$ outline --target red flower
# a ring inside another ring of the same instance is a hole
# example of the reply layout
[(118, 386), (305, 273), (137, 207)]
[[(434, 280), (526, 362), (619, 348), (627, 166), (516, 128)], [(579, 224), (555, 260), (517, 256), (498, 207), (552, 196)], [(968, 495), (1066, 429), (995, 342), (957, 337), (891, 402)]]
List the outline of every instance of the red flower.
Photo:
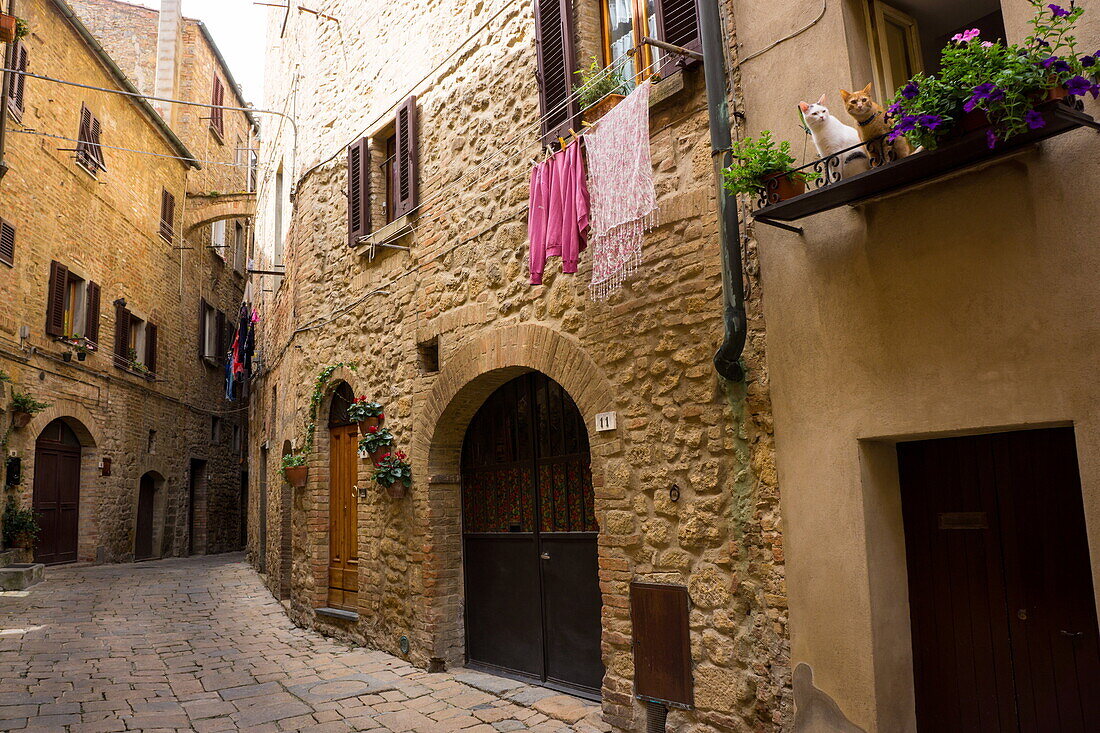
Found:
[(365, 395), (362, 395), (355, 401), (360, 402), (365, 402), (367, 398), (366, 399)]
[(378, 429), (377, 426), (372, 425), (367, 427), (367, 431), (370, 433), (376, 433)]
[(385, 417), (384, 413), (380, 413), (378, 416), (379, 419), (384, 419)]

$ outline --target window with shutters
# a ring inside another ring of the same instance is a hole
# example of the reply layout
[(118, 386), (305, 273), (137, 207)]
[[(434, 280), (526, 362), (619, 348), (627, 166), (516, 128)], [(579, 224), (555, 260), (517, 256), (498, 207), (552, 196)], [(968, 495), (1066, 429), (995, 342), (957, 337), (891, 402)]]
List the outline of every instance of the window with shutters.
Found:
[(160, 236), (168, 241), (172, 241), (174, 230), (175, 200), (173, 195), (166, 190), (162, 190), (159, 232)]
[(233, 228), (233, 236), (232, 253), (233, 265), (235, 272), (243, 275), (245, 267), (245, 261), (247, 246), (247, 240), (246, 227), (239, 221), (235, 221)]
[(210, 304), (203, 299), (200, 304), (200, 340), (199, 353), (200, 357), (212, 363), (217, 363), (219, 356), (219, 343), (220, 339), (219, 332), (219, 312)]
[(75, 156), (78, 163), (87, 171), (94, 176), (100, 171), (106, 170), (105, 161), (101, 144), (101, 123), (87, 107), (82, 105), (80, 117), (77, 146)]
[(226, 240), (226, 220), (221, 220), (210, 223), (210, 249), (220, 258), (224, 261), (226, 258), (226, 251), (227, 247)]
[(399, 188), (397, 158), (397, 137), (395, 133), (385, 137), (382, 146), (384, 153), (384, 159), (380, 164), (378, 173), (384, 186), (385, 196), (382, 202), (384, 219), (384, 223), (389, 223), (396, 218), (394, 214), (397, 209), (397, 200)]
[[(24, 97), (26, 77), (21, 74), (8, 74), (8, 84), (5, 92), (6, 106), (10, 115), (17, 121), (21, 121), (24, 110)], [(19, 71), (26, 71), (28, 57), (26, 45), (21, 41), (17, 41), (10, 45), (9, 56), (10, 68)]]
[(99, 285), (79, 276), (67, 267), (56, 261), (51, 263), (50, 276), (48, 283), (46, 319), (46, 335), (71, 342), (77, 342), (94, 351), (99, 335), (99, 306), (100, 290)]
[(224, 87), (220, 78), (215, 73), (213, 80), (211, 102), (215, 107), (211, 108), (210, 121), (210, 128), (218, 142), (224, 144), (224, 110), (217, 107), (224, 104)]
[(120, 299), (115, 302), (115, 329), (114, 362), (116, 367), (139, 375), (153, 381), (157, 367), (158, 330), (156, 325), (141, 318), (130, 311), (124, 299)]
[[(661, 51), (650, 45), (640, 45), (645, 37), (650, 37), (674, 45), (701, 52), (696, 4), (696, 0), (600, 0), (605, 66), (616, 65), (632, 82), (639, 82), (656, 73), (666, 76), (690, 61), (683, 57)], [(627, 52), (638, 47), (638, 52), (631, 58)]]
[(573, 0), (536, 0), (536, 44), (538, 68), (537, 75), (540, 104), (541, 134), (544, 143), (569, 134), (569, 129), (578, 127), (579, 106), (573, 93), (576, 64), (574, 49)]
[(15, 257), (16, 232), (15, 227), (4, 219), (0, 219), (0, 262), (10, 267), (14, 267)]

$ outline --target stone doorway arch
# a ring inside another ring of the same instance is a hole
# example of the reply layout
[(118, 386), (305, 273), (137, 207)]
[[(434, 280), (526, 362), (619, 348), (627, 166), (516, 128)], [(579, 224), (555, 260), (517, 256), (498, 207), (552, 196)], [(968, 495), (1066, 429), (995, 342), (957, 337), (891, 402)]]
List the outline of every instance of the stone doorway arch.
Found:
[(135, 526), (134, 559), (141, 560), (157, 558), (163, 556), (163, 547), (165, 504), (164, 477), (156, 471), (149, 471), (141, 476), (138, 487)]
[[(98, 517), (96, 513), (100, 495), (99, 452), (94, 420), (82, 406), (59, 403), (36, 415), (26, 430), (36, 437), (32, 460), (24, 468), (24, 475), (33, 476), (28, 494), (23, 497), (30, 505), (50, 513), (48, 530), (44, 525), (35, 554), (44, 562), (55, 563), (97, 560)], [(58, 547), (47, 547), (45, 543), (52, 542), (46, 532), (65, 537), (63, 552), (57, 553)], [(60, 493), (62, 488), (69, 494), (64, 497)]]

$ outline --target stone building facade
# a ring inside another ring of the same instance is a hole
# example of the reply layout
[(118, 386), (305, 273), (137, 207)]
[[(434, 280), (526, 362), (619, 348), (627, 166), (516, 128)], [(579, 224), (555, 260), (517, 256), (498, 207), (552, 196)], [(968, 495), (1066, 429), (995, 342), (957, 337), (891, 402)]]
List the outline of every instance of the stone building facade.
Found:
[[(285, 267), (285, 275), (266, 277), (260, 340), (262, 372), (253, 384), (249, 553), (299, 623), (401, 655), (429, 669), (467, 664), (493, 668), (480, 649), (500, 642), (504, 631), (483, 631), (486, 607), (515, 630), (508, 588), (486, 594), (475, 496), (487, 496), (475, 462), (476, 445), (500, 425), (523, 425), (531, 405), (561, 404), (559, 432), (577, 415), (582, 460), (591, 469), (593, 563), (566, 576), (578, 596), (597, 588), (595, 639), (576, 653), (596, 656), (600, 674), (587, 692), (602, 699), (602, 727), (643, 730), (646, 711), (634, 694), (631, 603), (633, 582), (686, 588), (694, 706), (670, 713), (669, 728), (684, 731), (779, 730), (792, 716), (783, 555), (759, 289), (750, 287), (746, 381), (732, 384), (716, 375), (710, 359), (722, 339), (721, 266), (707, 109), (701, 70), (672, 68), (652, 90), (651, 145), (659, 202), (657, 226), (646, 235), (640, 271), (605, 303), (589, 299), (592, 262), (583, 255), (577, 275), (562, 275), (560, 261), (551, 259), (542, 286), (528, 284), (526, 208), (531, 160), (542, 156), (535, 5), (571, 8), (573, 64), (605, 59), (600, 2), (435, 3), (411, 14), (398, 4), (335, 2), (324, 9), (335, 23), (305, 12), (271, 15), (265, 108), (290, 110), (298, 121), (296, 138), (286, 128), (263, 135), (256, 250), (260, 269)], [(372, 461), (348, 458), (341, 399), (366, 396), (385, 405), (385, 423), (411, 460), (414, 482), (404, 498), (392, 498), (371, 480)], [(388, 138), (415, 112), (419, 203), (399, 217), (385, 195)], [(349, 243), (348, 150), (358, 144), (370, 154), (372, 227)], [(308, 447), (308, 483), (292, 489), (279, 472), (280, 455)], [(536, 621), (516, 632), (517, 644), (556, 630)], [(543, 572), (556, 578), (556, 550), (543, 552)], [(756, 283), (755, 254), (747, 243), (748, 283)], [(615, 427), (597, 430), (597, 414), (614, 414)], [(501, 530), (527, 536), (525, 519)], [(545, 605), (562, 599), (542, 582)]]
[[(205, 170), (235, 163), (232, 155), (204, 159), (179, 125), (171, 125), (145, 100), (26, 76), (17, 111), (5, 99), (3, 159), (8, 169), (0, 181), (0, 215), (14, 245), (0, 261), (0, 368), (9, 377), (3, 401), (6, 463), (4, 493), (37, 510), (43, 529), (35, 553), (44, 562), (114, 562), (153, 557), (234, 550), (242, 546), (246, 403), (224, 401), (223, 368), (198, 357), (200, 298), (233, 317), (241, 301), (244, 279), (188, 234), (185, 224), (198, 221), (200, 207), (188, 204), (188, 192), (206, 191)], [(53, 79), (133, 93), (140, 91), (64, 0), (18, 2), (15, 11), (30, 27), (21, 42), (28, 72)], [(13, 416), (13, 391), (50, 404), (24, 427)], [(226, 113), (227, 127), (248, 129), (244, 115)], [(85, 128), (83, 108), (95, 125)]]

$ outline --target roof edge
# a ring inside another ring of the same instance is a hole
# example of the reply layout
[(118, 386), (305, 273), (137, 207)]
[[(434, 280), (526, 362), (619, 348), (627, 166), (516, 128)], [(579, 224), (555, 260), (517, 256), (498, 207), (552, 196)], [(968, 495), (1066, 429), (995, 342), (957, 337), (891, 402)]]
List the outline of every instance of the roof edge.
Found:
[[(198, 19), (185, 18), (196, 23), (213, 52), (227, 79), (233, 88), (243, 109), (249, 105), (243, 93), (243, 89), (235, 79), (221, 51), (204, 22)], [(254, 128), (259, 128), (258, 122), (251, 111), (245, 110), (244, 114)]]
[(138, 105), (152, 121), (162, 135), (183, 159), (186, 164), (195, 169), (201, 169), (200, 163), (168, 125), (161, 116), (144, 97), (145, 96), (126, 76), (65, 0), (50, 0), (88, 45), (124, 90), (138, 96), (127, 97)]

